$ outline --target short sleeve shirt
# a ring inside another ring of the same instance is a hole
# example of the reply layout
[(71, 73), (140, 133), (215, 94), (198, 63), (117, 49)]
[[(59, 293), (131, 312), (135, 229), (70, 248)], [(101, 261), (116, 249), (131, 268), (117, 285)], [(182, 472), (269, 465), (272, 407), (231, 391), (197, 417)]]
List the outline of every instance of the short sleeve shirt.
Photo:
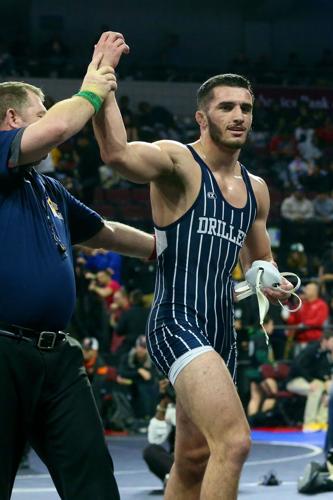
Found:
[(87, 207), (74, 197), (57, 181), (37, 173), (32, 167), (17, 167), (21, 139), (24, 129), (18, 129), (7, 131), (0, 131), (0, 240), (1, 244), (0, 277), (1, 288), (0, 295), (0, 321), (32, 328), (41, 329), (57, 330), (65, 328), (73, 312), (75, 304), (75, 281), (71, 249), (71, 245), (85, 241), (97, 234), (103, 227), (103, 220), (97, 213)]

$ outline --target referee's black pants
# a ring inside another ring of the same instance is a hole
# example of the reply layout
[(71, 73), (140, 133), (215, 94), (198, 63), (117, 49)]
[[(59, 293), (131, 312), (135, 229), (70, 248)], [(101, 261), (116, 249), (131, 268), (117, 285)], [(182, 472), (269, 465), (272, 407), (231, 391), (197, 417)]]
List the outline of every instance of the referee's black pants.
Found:
[(0, 337), (0, 500), (6, 500), (10, 498), (15, 477), (26, 441), (29, 440), (34, 449), (48, 468), (60, 497), (66, 500), (119, 500), (119, 494), (113, 472), (113, 463), (105, 442), (102, 426), (83, 364), (82, 352), (79, 343), (70, 337), (51, 351), (43, 351), (29, 343)]

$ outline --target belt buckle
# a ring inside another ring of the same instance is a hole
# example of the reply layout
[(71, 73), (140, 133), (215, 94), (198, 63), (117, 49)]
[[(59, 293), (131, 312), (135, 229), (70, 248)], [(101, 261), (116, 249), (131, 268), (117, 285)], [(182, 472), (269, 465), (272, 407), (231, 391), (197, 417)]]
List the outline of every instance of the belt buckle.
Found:
[(56, 332), (46, 331), (41, 331), (39, 337), (37, 344), (38, 349), (52, 350), (54, 348), (57, 337), (57, 333)]

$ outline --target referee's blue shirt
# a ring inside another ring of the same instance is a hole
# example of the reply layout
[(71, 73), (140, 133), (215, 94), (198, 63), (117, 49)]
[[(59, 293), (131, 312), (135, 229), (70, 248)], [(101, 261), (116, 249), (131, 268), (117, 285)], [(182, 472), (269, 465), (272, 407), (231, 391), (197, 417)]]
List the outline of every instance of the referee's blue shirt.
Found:
[(72, 315), (75, 304), (75, 280), (71, 249), (71, 245), (85, 241), (97, 234), (103, 228), (103, 221), (100, 216), (73, 197), (58, 181), (39, 174), (31, 167), (16, 167), (19, 155), (21, 139), (24, 129), (16, 129), (8, 131), (0, 131), (0, 294), (0, 321), (31, 328), (54, 331), (65, 328)]

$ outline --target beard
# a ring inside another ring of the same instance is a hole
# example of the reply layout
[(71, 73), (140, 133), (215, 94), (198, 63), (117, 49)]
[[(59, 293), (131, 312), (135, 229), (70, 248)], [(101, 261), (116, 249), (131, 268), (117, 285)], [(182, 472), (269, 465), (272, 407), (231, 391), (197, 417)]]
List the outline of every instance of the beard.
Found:
[(207, 114), (207, 120), (209, 133), (212, 140), (216, 146), (221, 147), (226, 147), (233, 150), (241, 149), (246, 142), (249, 131), (243, 138), (239, 139), (225, 139), (219, 127), (212, 121)]

